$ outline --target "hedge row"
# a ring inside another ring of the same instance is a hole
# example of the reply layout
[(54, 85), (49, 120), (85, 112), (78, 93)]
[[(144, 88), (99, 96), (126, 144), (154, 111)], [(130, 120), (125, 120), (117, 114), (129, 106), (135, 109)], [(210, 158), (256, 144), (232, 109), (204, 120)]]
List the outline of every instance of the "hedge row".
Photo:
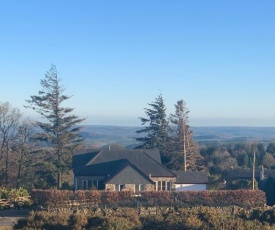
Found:
[(127, 206), (137, 206), (135, 205), (152, 206), (210, 206), (215, 207), (230, 206), (234, 205), (242, 207), (260, 207), (266, 204), (265, 192), (258, 190), (255, 191), (251, 190), (228, 190), (206, 191), (191, 191), (177, 192), (155, 191), (141, 193), (137, 196), (128, 191), (118, 192), (91, 190), (79, 190), (75, 192), (68, 190), (33, 190), (31, 196), (35, 203), (42, 205), (61, 206), (59, 205), (75, 201), (85, 202), (91, 204), (104, 205)]
[(120, 229), (129, 230), (163, 230), (218, 230), (222, 229), (235, 230), (266, 230), (275, 229), (275, 208), (262, 208), (248, 209), (238, 208), (235, 212), (231, 212), (232, 208), (223, 208), (221, 213), (221, 208), (205, 207), (198, 207), (194, 208), (169, 208), (164, 212), (159, 212), (155, 215), (140, 216), (137, 209), (130, 208), (104, 209), (100, 212), (72, 212), (68, 213), (60, 212), (49, 212), (43, 211), (35, 212), (31, 211), (28, 216), (23, 219), (21, 217), (13, 227), (13, 229), (39, 229), (62, 230), (78, 230), (87, 229), (110, 230), (108, 229), (116, 230)]

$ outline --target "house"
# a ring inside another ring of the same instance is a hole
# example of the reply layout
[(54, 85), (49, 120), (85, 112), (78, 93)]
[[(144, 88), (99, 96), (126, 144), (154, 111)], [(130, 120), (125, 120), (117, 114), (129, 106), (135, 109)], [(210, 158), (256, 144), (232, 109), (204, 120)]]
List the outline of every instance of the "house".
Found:
[(174, 172), (177, 176), (177, 178), (174, 187), (175, 187), (175, 191), (185, 191), (189, 190), (198, 191), (202, 191), (207, 189), (208, 178), (206, 173), (202, 171), (185, 171), (187, 172), (181, 171), (174, 171)]
[[(232, 169), (225, 171), (224, 179), (228, 182), (230, 182), (236, 180), (244, 179), (245, 180), (252, 180), (253, 176), (253, 170), (251, 169), (247, 169), (235, 168), (237, 169)], [(263, 167), (260, 169), (255, 169), (255, 179), (259, 182), (264, 180), (268, 178), (269, 177), (275, 178), (275, 170), (269, 169), (264, 169)]]
[[(138, 149), (126, 150), (112, 150), (104, 150), (92, 151), (87, 153), (75, 154), (73, 158), (74, 184), (75, 190), (82, 189), (89, 189), (93, 188), (100, 189), (104, 189), (108, 191), (131, 191), (135, 192), (146, 191), (170, 191), (175, 189), (181, 191), (183, 186), (187, 190), (201, 190), (206, 189), (207, 177), (204, 172), (173, 172), (169, 170), (161, 164), (160, 154), (158, 150), (144, 150)], [(185, 176), (184, 173), (188, 173)]]
[[(246, 169), (236, 168), (238, 169), (233, 169), (225, 171), (224, 178), (225, 182), (230, 184), (232, 182), (238, 180), (243, 180), (252, 181), (253, 177), (253, 170), (251, 169)], [(264, 170), (263, 165), (260, 169), (258, 168), (255, 169), (254, 176), (255, 179), (258, 183), (258, 188), (262, 190), (265, 188), (267, 181), (268, 178), (272, 178), (275, 179), (275, 170), (271, 169), (265, 169)]]

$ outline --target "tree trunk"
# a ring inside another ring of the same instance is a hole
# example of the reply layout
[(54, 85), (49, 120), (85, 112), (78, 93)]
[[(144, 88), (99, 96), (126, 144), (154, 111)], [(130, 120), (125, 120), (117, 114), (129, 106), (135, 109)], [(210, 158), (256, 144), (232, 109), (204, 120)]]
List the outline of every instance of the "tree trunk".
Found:
[(22, 166), (23, 156), (23, 151), (21, 151), (21, 154), (18, 166), (18, 170), (17, 179), (16, 187), (19, 188), (21, 177)]
[(8, 173), (9, 159), (9, 151), (8, 146), (6, 152), (5, 167), (5, 184), (7, 187), (8, 183)]
[(58, 173), (58, 189), (61, 189), (62, 185), (62, 174), (60, 170)]
[(183, 152), (184, 162), (184, 166), (183, 171), (187, 171), (186, 166), (186, 128), (184, 123), (183, 126)]

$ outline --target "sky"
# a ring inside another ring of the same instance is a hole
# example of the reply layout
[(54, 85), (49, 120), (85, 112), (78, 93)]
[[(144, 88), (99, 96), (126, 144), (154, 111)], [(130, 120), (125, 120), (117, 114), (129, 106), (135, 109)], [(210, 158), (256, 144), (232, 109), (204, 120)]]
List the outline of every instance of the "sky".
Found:
[(41, 89), (40, 82), (52, 64), (56, 65), (62, 85), (66, 88), (65, 95), (73, 95), (67, 102), (70, 107), (74, 108), (74, 114), (86, 118), (85, 124), (103, 125), (141, 126), (140, 117), (145, 117), (144, 109), (161, 93), (167, 108), (167, 116), (174, 111), (174, 105), (179, 100), (184, 99), (190, 112), (190, 126), (275, 126), (275, 1), (237, 0), (226, 1), (214, 0), (197, 0), (193, 1), (177, 0), (166, 1), (162, 0), (87, 0), (29, 1), (0, 0), (0, 102), (8, 102), (14, 107), (19, 108), (24, 115), (33, 118), (39, 115), (23, 107), (31, 95), (37, 95)]

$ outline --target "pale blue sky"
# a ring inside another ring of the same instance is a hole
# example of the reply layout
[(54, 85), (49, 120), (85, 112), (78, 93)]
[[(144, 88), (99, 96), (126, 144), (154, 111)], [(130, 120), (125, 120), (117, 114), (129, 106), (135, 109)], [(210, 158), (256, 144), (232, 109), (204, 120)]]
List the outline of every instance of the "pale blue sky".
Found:
[(184, 99), (190, 110), (190, 123), (194, 126), (231, 125), (240, 126), (275, 126), (275, 0), (260, 1), (246, 0), (217, 1), (211, 0), (179, 1), (149, 0), (121, 0), (43, 1), (0, 1), (0, 76), (0, 102), (10, 102), (12, 106), (17, 107), (27, 116), (33, 116), (30, 110), (23, 109), (24, 101), (41, 90), (40, 81), (52, 63), (56, 65), (68, 94), (73, 96), (68, 102), (76, 114), (82, 117), (87, 117), (86, 124), (109, 125), (140, 125), (139, 117), (144, 115), (144, 109), (161, 91), (167, 107), (167, 114), (174, 112), (174, 105), (177, 100)]

